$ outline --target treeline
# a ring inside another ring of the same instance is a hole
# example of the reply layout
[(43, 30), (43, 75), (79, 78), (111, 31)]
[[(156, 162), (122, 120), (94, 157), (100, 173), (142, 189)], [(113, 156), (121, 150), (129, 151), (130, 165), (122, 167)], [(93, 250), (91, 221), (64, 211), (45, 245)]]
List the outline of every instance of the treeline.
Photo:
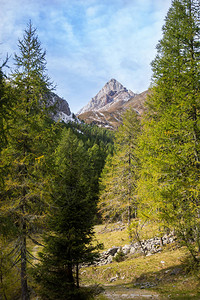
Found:
[(134, 233), (138, 236), (141, 227), (146, 222), (156, 222), (162, 236), (163, 232), (175, 231), (179, 242), (188, 248), (193, 259), (197, 262), (200, 249), (200, 137), (200, 10), (200, 4), (198, 0), (174, 0), (167, 14), (163, 28), (163, 36), (157, 46), (157, 54), (152, 64), (153, 74), (152, 83), (146, 103), (146, 111), (142, 118), (138, 117), (134, 111), (127, 111), (124, 116), (124, 124), (120, 127), (115, 139), (115, 148), (113, 157), (108, 156), (101, 178), (101, 189), (99, 206), (105, 220), (125, 220), (129, 222), (130, 236)]
[[(9, 60), (5, 60), (0, 69), (0, 223), (0, 298), (7, 299), (29, 299), (34, 290), (44, 299), (82, 299), (83, 295), (79, 290), (79, 265), (84, 262), (91, 262), (97, 254), (98, 244), (92, 243), (94, 223), (98, 222), (97, 203), (99, 189), (98, 180), (106, 158), (113, 150), (113, 140), (112, 133), (100, 128), (83, 124), (72, 124), (56, 123), (50, 118), (55, 112), (55, 107), (49, 106), (48, 97), (54, 87), (47, 74), (46, 67), (45, 51), (43, 51), (35, 30), (30, 21), (19, 44), (19, 54), (14, 54), (15, 68), (7, 79), (3, 71)], [(41, 253), (35, 258), (34, 245), (43, 247)]]

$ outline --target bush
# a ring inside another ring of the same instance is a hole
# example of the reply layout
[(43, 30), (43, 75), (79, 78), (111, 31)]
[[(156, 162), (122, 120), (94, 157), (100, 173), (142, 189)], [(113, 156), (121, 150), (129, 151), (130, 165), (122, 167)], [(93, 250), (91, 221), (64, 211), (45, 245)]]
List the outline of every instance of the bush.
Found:
[(117, 262), (119, 262), (124, 261), (125, 257), (125, 255), (121, 249), (116, 253), (116, 254), (113, 260)]

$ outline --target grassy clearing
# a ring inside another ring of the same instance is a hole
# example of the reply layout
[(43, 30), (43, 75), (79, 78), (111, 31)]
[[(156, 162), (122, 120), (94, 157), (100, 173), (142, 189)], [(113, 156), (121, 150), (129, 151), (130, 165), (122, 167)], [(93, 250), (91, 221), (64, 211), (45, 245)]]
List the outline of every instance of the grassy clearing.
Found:
[[(80, 282), (82, 286), (86, 286), (90, 289), (98, 287), (105, 289), (94, 299), (99, 300), (104, 300), (115, 299), (119, 300), (134, 299), (144, 299), (152, 294), (152, 299), (186, 299), (200, 299), (200, 270), (194, 270), (192, 265), (187, 259), (188, 253), (185, 248), (178, 248), (174, 243), (165, 247), (163, 252), (148, 257), (140, 256), (127, 256), (125, 261), (112, 263), (104, 266), (96, 266), (80, 269)], [(95, 227), (95, 234), (96, 238), (99, 242), (104, 243), (104, 251), (114, 246), (123, 246), (130, 243), (128, 231), (126, 228), (119, 230), (119, 224), (110, 224), (109, 226), (99, 225)], [(19, 275), (13, 273), (5, 278), (4, 283), (8, 299), (12, 299), (13, 286), (15, 290), (15, 294), (18, 294), (20, 289)], [(141, 234), (141, 238), (150, 238), (156, 235), (156, 225), (147, 224)], [(38, 252), (42, 250), (42, 246), (38, 246), (29, 240), (28, 247), (34, 256), (38, 257)], [(42, 243), (42, 238), (39, 236), (34, 238)], [(133, 298), (130, 297), (134, 294)]]
[[(117, 284), (143, 283), (147, 279), (151, 281), (155, 281), (160, 280), (160, 276), (164, 271), (164, 274), (168, 274), (167, 270), (171, 271), (170, 267), (171, 268), (176, 268), (182, 265), (182, 261), (186, 255), (186, 249), (178, 249), (174, 250), (167, 250), (161, 253), (146, 257), (143, 256), (139, 257), (128, 257), (125, 261), (121, 262), (114, 262), (110, 264), (103, 266), (94, 266), (86, 268), (81, 268), (82, 282), (84, 284), (100, 284), (107, 285), (111, 284), (111, 278), (116, 277), (118, 278), (116, 280)], [(157, 277), (159, 274), (159, 278)]]
[[(159, 294), (162, 300), (166, 297), (173, 299), (200, 299), (200, 283), (199, 278), (200, 274), (198, 271), (190, 273), (186, 272), (184, 261), (186, 260), (187, 253), (186, 249), (183, 248), (179, 249), (168, 249), (161, 253), (147, 257), (129, 258), (125, 261), (118, 263), (115, 262), (105, 266), (90, 267), (81, 269), (81, 283), (84, 285), (102, 285), (107, 289), (112, 287), (113, 290), (119, 290), (123, 288), (146, 291), (147, 290)], [(112, 281), (114, 277), (114, 283)]]
[[(165, 247), (163, 252), (147, 257), (142, 256), (138, 257), (134, 256), (128, 256), (124, 262), (116, 262), (103, 266), (95, 266), (81, 269), (80, 272), (82, 285), (99, 285), (104, 287), (106, 292), (104, 294), (100, 294), (96, 299), (101, 300), (112, 299), (112, 296), (107, 297), (113, 293), (116, 295), (124, 294), (124, 290), (130, 293), (149, 293), (159, 295), (159, 299), (200, 299), (200, 270), (194, 270), (192, 264), (190, 267), (187, 259), (188, 255), (187, 249), (183, 247), (178, 249), (176, 245), (171, 244)], [(122, 246), (130, 243), (127, 229), (120, 231), (110, 231), (107, 227), (105, 231), (105, 226), (102, 225), (95, 228), (96, 236), (99, 242), (103, 242), (106, 250), (114, 246)], [(149, 239), (155, 232), (155, 226), (153, 226), (153, 230), (147, 230), (152, 227), (148, 224), (145, 229), (145, 234)], [(188, 267), (190, 270), (188, 273)], [(121, 299), (119, 295), (118, 299)]]
[(116, 224), (111, 224), (106, 226), (104, 225), (99, 225), (95, 226), (94, 230), (95, 232), (95, 237), (99, 243), (103, 243), (104, 247), (103, 251), (107, 250), (112, 247), (115, 246), (123, 246), (126, 244), (130, 244), (130, 241), (127, 228), (126, 228), (122, 230), (117, 230), (118, 227), (120, 227)]
[[(108, 250), (108, 249), (113, 247), (114, 246), (123, 246), (132, 242), (135, 242), (134, 235), (134, 229), (132, 229), (132, 240), (130, 239), (127, 224), (121, 225), (117, 223), (112, 223), (114, 224), (99, 225), (95, 226), (94, 230), (95, 232), (95, 237), (98, 241), (99, 243), (103, 243), (104, 247), (103, 251)], [(139, 235), (141, 239), (149, 239), (156, 236), (160, 234), (158, 229), (158, 225), (157, 224), (147, 223), (142, 229)]]

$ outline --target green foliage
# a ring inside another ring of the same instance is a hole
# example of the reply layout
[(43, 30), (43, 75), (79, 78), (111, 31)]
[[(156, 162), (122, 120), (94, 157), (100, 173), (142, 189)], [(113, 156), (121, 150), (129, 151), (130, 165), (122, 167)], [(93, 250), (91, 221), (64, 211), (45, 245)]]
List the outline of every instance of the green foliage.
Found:
[(125, 255), (122, 250), (121, 248), (120, 251), (119, 250), (115, 256), (114, 256), (113, 260), (117, 262), (121, 262), (125, 259)]
[(105, 219), (110, 219), (112, 220), (121, 219), (130, 221), (131, 217), (136, 216), (137, 210), (137, 203), (135, 195), (135, 191), (137, 178), (137, 170), (139, 163), (136, 152), (137, 146), (137, 139), (140, 133), (140, 121), (135, 111), (131, 110), (127, 110), (123, 118), (123, 125), (119, 127), (118, 131), (115, 138), (115, 151), (113, 156), (108, 156), (101, 178), (101, 183), (100, 204), (99, 202), (100, 209)]
[[(90, 125), (82, 123), (72, 123), (64, 124), (61, 125), (65, 128), (70, 128), (77, 137), (80, 140), (84, 143), (84, 147), (88, 154), (88, 163), (90, 166), (90, 170), (91, 178), (90, 182), (92, 186), (91, 190), (93, 194), (94, 199), (98, 200), (100, 186), (99, 188), (99, 178), (104, 167), (107, 157), (113, 154), (114, 144), (114, 134), (113, 132), (103, 128), (99, 128), (98, 126), (94, 125)], [(100, 214), (97, 213), (96, 218), (96, 223), (102, 222)]]
[(89, 158), (84, 146), (83, 142), (78, 139), (73, 133), (71, 129), (64, 129), (60, 142), (55, 152), (55, 177), (52, 182), (52, 206), (49, 212), (48, 219), (48, 233), (44, 239), (45, 243), (44, 251), (40, 254), (41, 258), (41, 262), (34, 271), (36, 280), (40, 284), (39, 292), (44, 299), (75, 299), (76, 288), (75, 287), (74, 269), (76, 266), (76, 283), (78, 287), (78, 269), (77, 267), (80, 263), (92, 261), (95, 255), (94, 251), (96, 247), (92, 246), (93, 228), (94, 218), (96, 211), (96, 202), (93, 196), (91, 180), (90, 168), (88, 164)]
[[(4, 275), (1, 284), (1, 290), (8, 295), (15, 296), (10, 289), (11, 285), (16, 286), (16, 291), (19, 292), (19, 285), (15, 285), (11, 279), (12, 275), (16, 273), (14, 268), (10, 271), (11, 277), (7, 274), (7, 268), (16, 265), (21, 271), (19, 277), (14, 275), (18, 284), (21, 276), (21, 287), (22, 299), (27, 300), (29, 296), (27, 281), (27, 263), (31, 263), (33, 256), (27, 248), (27, 238), (36, 243), (32, 235), (47, 227), (45, 215), (48, 207), (55, 208), (56, 212), (50, 211), (47, 217), (50, 232), (45, 241), (50, 243), (53, 248), (54, 258), (50, 260), (44, 253), (45, 260), (55, 264), (64, 248), (70, 249), (70, 257), (63, 253), (63, 260), (68, 259), (69, 271), (74, 277), (74, 267), (83, 262), (91, 261), (94, 256), (93, 250), (96, 248), (90, 244), (93, 233), (92, 228), (96, 211), (97, 194), (99, 190), (98, 179), (104, 164), (107, 154), (112, 151), (112, 134), (105, 130), (81, 124), (56, 124), (49, 119), (54, 109), (48, 105), (48, 95), (52, 86), (46, 73), (45, 53), (42, 49), (35, 30), (30, 22), (25, 31), (23, 39), (19, 41), (19, 55), (15, 54), (16, 69), (12, 74), (12, 79), (8, 84), (4, 79), (2, 68), (0, 68), (0, 128), (1, 132), (0, 143), (0, 216), (1, 234), (7, 238), (7, 244), (9, 251), (1, 257), (1, 268), (0, 272)], [(51, 234), (51, 226), (56, 227), (57, 220), (62, 220), (60, 224), (63, 222), (58, 231), (64, 230), (68, 233), (67, 238), (63, 239), (63, 235), (57, 237)], [(72, 298), (82, 299), (83, 294), (73, 288)], [(59, 271), (55, 282), (62, 287), (63, 278)], [(61, 137), (61, 130), (66, 127), (73, 128), (67, 132), (65, 130)], [(55, 214), (54, 223), (51, 223), (51, 214)], [(0, 251), (4, 251), (1, 244)]]
[(9, 85), (5, 83), (5, 76), (3, 72), (3, 69), (6, 65), (8, 61), (8, 56), (0, 68), (0, 152), (2, 148), (6, 143), (6, 134), (7, 122), (9, 118), (9, 112), (11, 109), (11, 99), (14, 100), (11, 96), (11, 89)]
[(27, 264), (32, 258), (27, 249), (26, 241), (37, 229), (46, 204), (45, 191), (44, 189), (45, 175), (44, 167), (48, 160), (51, 140), (53, 142), (53, 131), (49, 121), (49, 109), (47, 109), (46, 94), (50, 86), (48, 79), (45, 73), (45, 52), (42, 52), (35, 30), (30, 22), (25, 32), (23, 39), (19, 41), (19, 46), (20, 54), (15, 56), (16, 69), (12, 76), (12, 85), (16, 100), (12, 105), (12, 109), (7, 120), (6, 143), (2, 149), (1, 154), (1, 166), (3, 170), (3, 182), (0, 197), (0, 223), (2, 224), (1, 233), (5, 233), (10, 238), (14, 235), (16, 242), (10, 257), (15, 263), (20, 264), (21, 274), (21, 285), (22, 299), (27, 300), (29, 296), (27, 284)]
[(8, 240), (1, 238), (0, 243), (0, 295), (1, 299), (16, 299), (20, 297), (20, 278), (19, 271), (14, 265), (13, 267), (13, 262), (10, 257), (10, 253), (12, 250), (12, 243), (9, 243)]
[(200, 8), (198, 1), (186, 0), (174, 0), (165, 21), (163, 29), (163, 37), (157, 46), (158, 54), (152, 64), (154, 73), (153, 78), (153, 87), (148, 102), (148, 112), (143, 121), (143, 132), (140, 141), (140, 158), (141, 164), (140, 179), (138, 185), (138, 193), (140, 198), (141, 208), (141, 214), (143, 217), (158, 220), (161, 226), (175, 228), (179, 238), (189, 249), (195, 260), (196, 254), (195, 246), (199, 246), (199, 179), (199, 144), (200, 138), (199, 105), (200, 85), (198, 77), (199, 75), (199, 63), (200, 49), (199, 36), (200, 32), (199, 23), (199, 16), (198, 12)]

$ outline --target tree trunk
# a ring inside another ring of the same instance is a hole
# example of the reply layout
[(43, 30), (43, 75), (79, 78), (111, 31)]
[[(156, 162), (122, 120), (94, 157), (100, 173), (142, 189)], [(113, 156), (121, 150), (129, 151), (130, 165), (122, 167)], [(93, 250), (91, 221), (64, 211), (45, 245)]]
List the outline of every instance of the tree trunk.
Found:
[(78, 289), (79, 287), (79, 265), (80, 264), (76, 263), (76, 283)]
[(73, 286), (74, 284), (73, 270), (72, 265), (71, 263), (68, 263), (67, 268), (67, 280), (70, 285)]
[(22, 226), (23, 230), (22, 232), (21, 247), (21, 296), (22, 300), (29, 300), (29, 296), (27, 280), (27, 265), (26, 248), (26, 226), (25, 221)]

